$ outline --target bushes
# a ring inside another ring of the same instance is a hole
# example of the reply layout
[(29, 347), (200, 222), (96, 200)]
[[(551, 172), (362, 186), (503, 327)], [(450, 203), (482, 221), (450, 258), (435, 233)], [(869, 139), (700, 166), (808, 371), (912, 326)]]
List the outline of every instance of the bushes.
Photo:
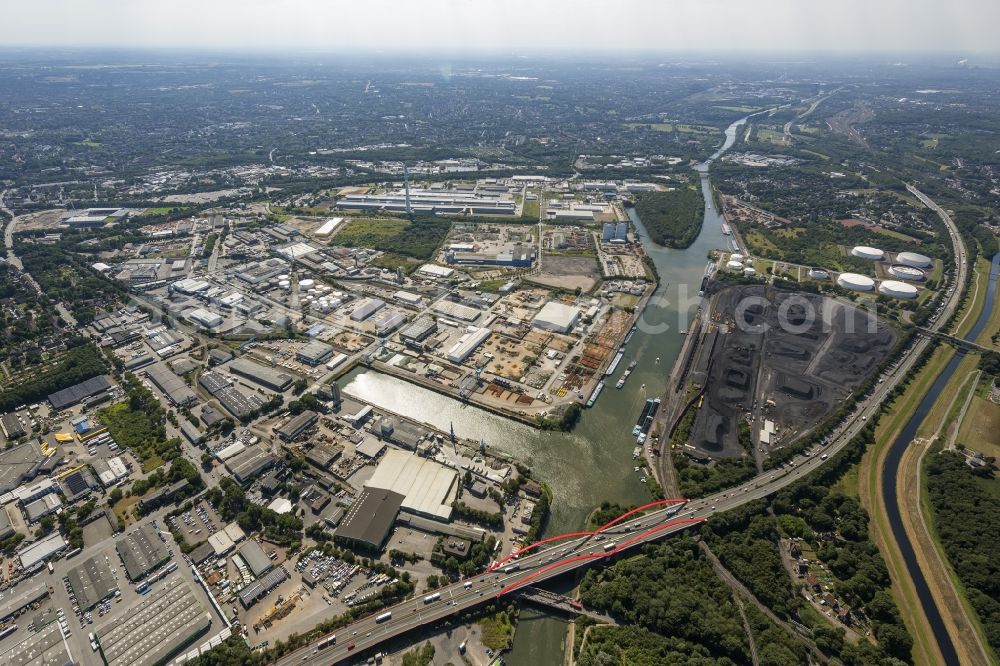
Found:
[(994, 651), (1000, 653), (1000, 562), (995, 555), (1000, 549), (1000, 496), (987, 487), (998, 481), (981, 479), (965, 465), (960, 453), (946, 452), (930, 456), (926, 464), (928, 497), (934, 513), (934, 523), (945, 552), (983, 626), (987, 640)]

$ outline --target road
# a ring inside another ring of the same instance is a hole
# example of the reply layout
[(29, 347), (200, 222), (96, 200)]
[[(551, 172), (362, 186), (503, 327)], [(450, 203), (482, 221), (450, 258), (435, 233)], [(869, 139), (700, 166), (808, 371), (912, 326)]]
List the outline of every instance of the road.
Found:
[[(0, 195), (0, 209), (11, 218), (5, 228), (4, 235), (4, 243), (8, 263), (23, 273), (28, 282), (38, 295), (42, 295), (42, 289), (30, 273), (24, 272), (23, 265), (20, 259), (15, 255), (13, 239), (16, 228), (17, 218), (11, 210), (6, 206), (5, 199), (8, 190), (4, 190)], [(76, 319), (62, 303), (54, 303), (56, 310), (69, 327), (74, 328), (79, 324)]]
[[(660, 509), (633, 521), (622, 521), (599, 533), (573, 536), (522, 556), (515, 562), (440, 589), (440, 599), (426, 603), (421, 595), (381, 611), (391, 615), (379, 623), (373, 614), (337, 631), (337, 643), (320, 650), (317, 641), (291, 653), (277, 662), (284, 666), (295, 664), (315, 666), (341, 662), (361, 654), (389, 639), (491, 600), (529, 584), (534, 584), (604, 559), (605, 547), (610, 543), (624, 542), (614, 552), (624, 549), (626, 540), (630, 541), (629, 547), (669, 536), (714, 515), (771, 495), (817, 469), (847, 445), (879, 411), (882, 403), (899, 382), (904, 380), (931, 340), (925, 337), (918, 337), (900, 361), (887, 370), (882, 380), (828, 436), (824, 445), (818, 445), (779, 468), (762, 473), (742, 487), (728, 490), (684, 505), (682, 509)], [(911, 192), (941, 216), (951, 235), (957, 270), (942, 311), (927, 327), (936, 332), (949, 320), (960, 304), (968, 268), (966, 249), (952, 220), (932, 201), (912, 186), (907, 186)], [(636, 537), (630, 534), (636, 528), (643, 530)]]

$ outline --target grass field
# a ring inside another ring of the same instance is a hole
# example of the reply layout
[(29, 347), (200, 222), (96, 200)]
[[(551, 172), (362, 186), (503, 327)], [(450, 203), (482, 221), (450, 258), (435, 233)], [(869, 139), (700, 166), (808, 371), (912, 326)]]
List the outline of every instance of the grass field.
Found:
[(1000, 458), (1000, 406), (978, 396), (974, 396), (971, 401), (966, 416), (961, 425), (957, 442), (978, 451), (982, 451), (985, 455)]
[(669, 123), (628, 123), (624, 125), (631, 129), (638, 129), (647, 128), (655, 131), (664, 132), (671, 132), (675, 129), (673, 124)]

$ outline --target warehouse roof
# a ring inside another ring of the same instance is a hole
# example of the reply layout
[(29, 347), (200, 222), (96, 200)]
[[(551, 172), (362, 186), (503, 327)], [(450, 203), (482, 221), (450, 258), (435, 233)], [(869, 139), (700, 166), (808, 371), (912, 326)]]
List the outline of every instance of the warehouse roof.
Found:
[(238, 552), (252, 572), (255, 577), (259, 577), (268, 571), (273, 566), (271, 561), (267, 554), (257, 542), (253, 540), (248, 540), (239, 547)]
[(254, 381), (266, 387), (281, 391), (285, 390), (293, 381), (290, 375), (246, 359), (241, 358), (232, 362), (230, 366), (231, 371)]
[(128, 608), (122, 616), (111, 621), (96, 632), (105, 662), (109, 666), (145, 666), (164, 662), (168, 657), (211, 626), (211, 616), (199, 600), (190, 584), (178, 576), (169, 577), (140, 602)]
[(381, 548), (387, 537), (405, 498), (402, 494), (388, 490), (373, 488), (365, 488), (357, 497), (335, 532), (337, 536), (367, 544), (375, 548)]
[(68, 572), (69, 583), (83, 611), (88, 611), (119, 588), (105, 556), (96, 556), (88, 559)]
[(137, 580), (170, 558), (170, 552), (155, 528), (150, 525), (144, 525), (116, 543), (116, 549), (123, 562), (129, 579), (133, 581)]
[(113, 386), (105, 375), (99, 375), (62, 390), (53, 393), (48, 396), (48, 400), (54, 409), (58, 411), (73, 405), (85, 398), (109, 389)]
[(7, 450), (0, 452), (0, 493), (7, 492), (16, 488), (24, 482), (34, 478), (45, 459), (40, 447), (38, 440), (32, 440)]
[(32, 544), (18, 553), (23, 569), (28, 572), (42, 563), (45, 559), (67, 547), (68, 544), (58, 532), (54, 532), (48, 536)]
[(442, 520), (449, 520), (451, 515), (450, 497), (458, 476), (456, 471), (428, 459), (395, 449), (390, 449), (383, 457), (372, 476), (364, 486), (394, 491), (405, 496), (401, 508), (411, 512)]

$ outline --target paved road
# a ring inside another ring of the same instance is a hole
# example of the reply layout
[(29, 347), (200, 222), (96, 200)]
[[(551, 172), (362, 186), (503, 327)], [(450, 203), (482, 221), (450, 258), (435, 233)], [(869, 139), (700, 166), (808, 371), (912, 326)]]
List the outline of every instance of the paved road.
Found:
[[(293, 652), (277, 662), (283, 666), (294, 664), (323, 665), (345, 661), (378, 645), (388, 639), (478, 605), (525, 585), (537, 583), (601, 559), (607, 545), (632, 540), (632, 546), (666, 537), (714, 515), (771, 495), (818, 468), (842, 449), (867, 425), (867, 420), (876, 415), (884, 399), (908, 374), (917, 360), (930, 343), (928, 338), (920, 337), (912, 345), (904, 357), (888, 370), (883, 379), (830, 434), (824, 445), (818, 445), (779, 468), (762, 473), (743, 486), (686, 504), (682, 509), (661, 509), (634, 520), (620, 523), (597, 535), (585, 535), (546, 545), (544, 549), (523, 556), (514, 563), (515, 569), (504, 567), (440, 589), (440, 599), (426, 603), (421, 595), (384, 610), (391, 615), (379, 623), (376, 615), (368, 616), (336, 632), (337, 642), (320, 650), (316, 642)], [(957, 275), (941, 313), (927, 328), (938, 331), (960, 305), (967, 270), (966, 249), (952, 220), (933, 201), (909, 185), (911, 192), (940, 215), (950, 232), (956, 259)]]

